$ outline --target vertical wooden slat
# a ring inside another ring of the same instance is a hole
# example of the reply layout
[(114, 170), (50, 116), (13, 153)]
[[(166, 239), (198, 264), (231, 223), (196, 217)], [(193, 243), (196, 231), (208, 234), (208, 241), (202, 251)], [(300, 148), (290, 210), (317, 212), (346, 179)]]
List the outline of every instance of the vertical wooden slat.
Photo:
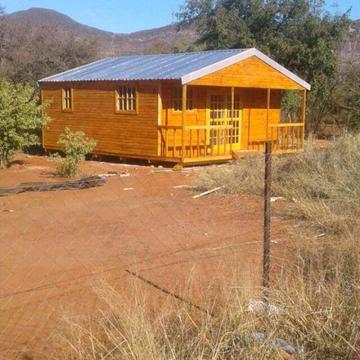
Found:
[(301, 134), (301, 148), (303, 148), (304, 144), (305, 129), (306, 113), (306, 90), (303, 90), (302, 97), (302, 102), (301, 117), (301, 121), (303, 124), (303, 126)]
[(268, 134), (269, 128), (269, 114), (270, 106), (271, 94), (271, 90), (269, 87), (267, 90), (267, 101), (266, 118), (266, 133), (267, 141), (269, 138), (269, 132)]
[[(231, 87), (231, 126), (233, 126), (234, 110), (234, 87)], [(234, 136), (234, 128), (233, 128), (231, 129), (230, 130), (230, 154), (232, 151), (232, 147)]]
[(190, 128), (190, 145), (189, 152), (189, 156), (192, 157), (192, 153), (193, 141), (192, 137), (193, 129)]
[[(162, 88), (161, 81), (158, 85), (158, 104), (157, 108), (158, 126), (162, 126)], [(163, 127), (162, 129), (161, 127), (160, 134), (160, 141), (157, 143), (159, 144), (158, 149), (162, 157), (166, 157), (166, 138), (167, 130), (165, 127), (165, 139), (164, 141)], [(163, 143), (165, 141), (165, 145)]]
[(197, 129), (197, 156), (200, 157), (200, 131), (201, 130)]
[(182, 162), (184, 162), (185, 154), (185, 125), (186, 111), (187, 89), (187, 85), (183, 85), (182, 88), (182, 141), (181, 158)]
[(165, 157), (169, 156), (168, 155), (168, 129), (166, 126), (165, 131)]
[(176, 142), (176, 128), (174, 128), (173, 131), (173, 158), (175, 158)]
[(207, 150), (208, 152), (207, 143), (207, 137), (208, 139), (207, 134), (207, 126), (204, 132), (204, 156), (207, 156)]

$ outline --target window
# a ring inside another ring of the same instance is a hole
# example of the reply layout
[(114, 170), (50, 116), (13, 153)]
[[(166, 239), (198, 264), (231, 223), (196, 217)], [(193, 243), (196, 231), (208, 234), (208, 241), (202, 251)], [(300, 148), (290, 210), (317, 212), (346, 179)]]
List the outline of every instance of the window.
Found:
[(123, 87), (118, 88), (116, 92), (116, 110), (119, 112), (127, 111), (131, 111), (135, 112), (136, 110), (137, 102), (136, 93), (136, 89), (137, 88), (133, 87), (121, 86)]
[(70, 88), (64, 88), (62, 92), (62, 109), (65, 111), (71, 111), (72, 109), (73, 102), (72, 99), (72, 89)]
[[(173, 107), (174, 111), (181, 111), (182, 109), (182, 88), (180, 87), (175, 87), (173, 93)], [(192, 110), (194, 109), (193, 100), (193, 89), (188, 87), (187, 92), (186, 110)]]

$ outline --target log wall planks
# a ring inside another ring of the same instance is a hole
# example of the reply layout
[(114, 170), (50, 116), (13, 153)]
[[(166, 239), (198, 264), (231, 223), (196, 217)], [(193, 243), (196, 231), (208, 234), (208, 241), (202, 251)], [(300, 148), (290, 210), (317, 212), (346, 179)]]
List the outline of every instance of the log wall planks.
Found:
[[(94, 153), (135, 156), (145, 158), (158, 156), (158, 133), (157, 129), (158, 115), (158, 96), (159, 82), (131, 82), (137, 87), (138, 95), (138, 113), (116, 113), (115, 108), (115, 91), (117, 87), (125, 83), (119, 82), (110, 82), (56, 83), (41, 83), (42, 100), (50, 103), (45, 113), (53, 120), (45, 127), (43, 135), (43, 146), (47, 149), (59, 149), (57, 142), (65, 127), (69, 127), (72, 131), (80, 130), (85, 132), (86, 136), (93, 138), (98, 142)], [(71, 87), (73, 91), (73, 108), (71, 112), (62, 112), (62, 91), (63, 87)]]

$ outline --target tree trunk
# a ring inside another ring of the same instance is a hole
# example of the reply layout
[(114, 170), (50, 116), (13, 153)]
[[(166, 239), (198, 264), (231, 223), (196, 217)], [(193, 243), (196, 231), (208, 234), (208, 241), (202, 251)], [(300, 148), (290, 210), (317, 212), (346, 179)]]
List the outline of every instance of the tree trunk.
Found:
[(5, 163), (4, 154), (0, 154), (0, 169), (3, 169), (5, 167)]

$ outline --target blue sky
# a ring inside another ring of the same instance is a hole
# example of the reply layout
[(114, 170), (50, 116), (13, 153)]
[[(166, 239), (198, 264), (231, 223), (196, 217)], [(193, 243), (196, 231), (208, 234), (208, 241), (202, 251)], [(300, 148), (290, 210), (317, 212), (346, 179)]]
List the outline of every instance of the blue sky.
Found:
[[(42, 7), (56, 10), (68, 15), (77, 21), (85, 24), (109, 31), (123, 33), (158, 27), (168, 24), (176, 20), (174, 14), (184, 2), (184, 0), (0, 0), (0, 5), (4, 6), (7, 13), (34, 7)], [(351, 18), (356, 19), (360, 19), (360, 0), (327, 0), (328, 8), (332, 13), (343, 12), (352, 7)], [(332, 6), (337, 3), (337, 7)]]

